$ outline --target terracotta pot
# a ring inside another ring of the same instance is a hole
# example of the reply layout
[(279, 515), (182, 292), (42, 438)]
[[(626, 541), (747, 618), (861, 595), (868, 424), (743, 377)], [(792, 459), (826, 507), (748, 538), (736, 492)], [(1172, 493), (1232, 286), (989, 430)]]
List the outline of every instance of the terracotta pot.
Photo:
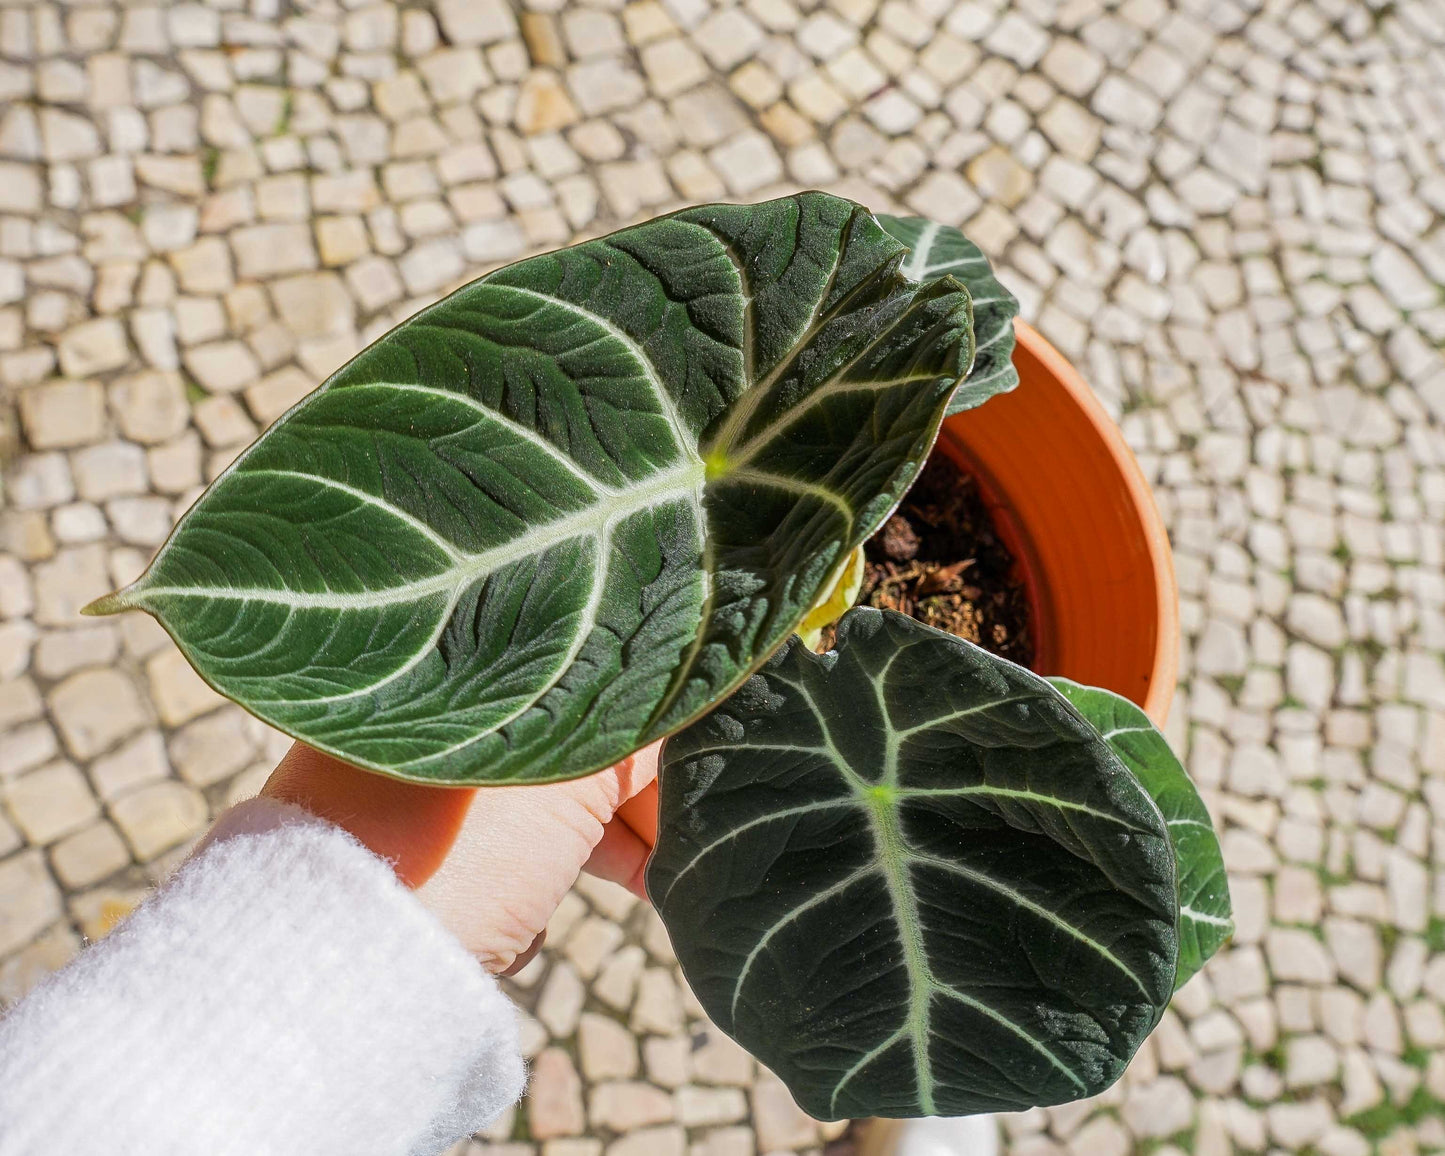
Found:
[[(979, 482), (996, 526), (1022, 567), (1030, 597), (1036, 647), (1035, 670), (1116, 691), (1141, 706), (1162, 727), (1175, 689), (1179, 651), (1177, 588), (1166, 530), (1140, 468), (1118, 428), (1068, 361), (1032, 327), (1019, 321), (1014, 363), (1022, 378), (1018, 389), (947, 421), (934, 452), (950, 455)], [(656, 839), (657, 807), (655, 786), (622, 807), (621, 816), (650, 846)]]
[(1036, 646), (1035, 671), (1110, 689), (1136, 702), (1162, 727), (1175, 689), (1179, 652), (1178, 597), (1168, 537), (1147, 482), (1121, 432), (1068, 361), (1031, 326), (1019, 322), (1014, 363), (1022, 378), (1018, 389), (947, 421), (935, 452), (950, 454), (978, 481), (997, 527), (1022, 567), (1030, 597)]

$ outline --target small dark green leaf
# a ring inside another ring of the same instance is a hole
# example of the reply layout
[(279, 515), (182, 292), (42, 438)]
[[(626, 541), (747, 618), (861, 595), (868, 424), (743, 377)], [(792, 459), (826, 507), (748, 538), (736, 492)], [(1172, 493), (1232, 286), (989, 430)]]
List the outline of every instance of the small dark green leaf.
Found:
[(1020, 381), (1012, 360), (1015, 343), (1014, 320), (1020, 311), (1017, 299), (996, 279), (986, 255), (957, 229), (919, 218), (881, 215), (877, 218), (884, 229), (911, 249), (903, 268), (904, 274), (924, 283), (940, 275), (953, 275), (968, 288), (973, 301), (976, 354), (973, 368), (953, 397), (948, 408), (949, 416), (978, 406), (991, 397), (1014, 389)]
[(1156, 803), (1165, 819), (1177, 859), (1180, 949), (1175, 989), (1190, 979), (1233, 933), (1231, 904), (1222, 853), (1211, 818), (1193, 783), (1166, 740), (1141, 709), (1127, 699), (1104, 689), (1083, 686), (1061, 677), (1049, 680), (1099, 732)]
[(1156, 1022), (1171, 993), (1177, 955), (1174, 856), (1159, 810), (1098, 735), (1044, 679), (958, 639), (891, 612), (858, 608), (841, 619), (835, 652), (817, 657), (794, 639), (715, 712), (667, 741), (663, 758), (660, 836), (646, 879), (689, 982), (711, 1018), (781, 1076), (804, 1109), (817, 1117), (943, 1115), (1015, 1110), (1090, 1096), (1111, 1084)]
[(927, 456), (952, 389), (973, 358), (968, 292), (949, 276), (921, 285), (898, 273), (906, 251), (860, 206), (825, 194), (804, 194), (754, 206), (704, 205), (495, 271), (428, 308), (377, 341), (278, 422), (201, 496), (139, 581), (92, 610), (145, 609), (159, 618), (206, 681), (282, 730), (353, 763), (411, 779), (462, 784), (553, 780), (589, 774), (688, 722), (734, 688), (789, 635), (853, 550), (901, 498)]

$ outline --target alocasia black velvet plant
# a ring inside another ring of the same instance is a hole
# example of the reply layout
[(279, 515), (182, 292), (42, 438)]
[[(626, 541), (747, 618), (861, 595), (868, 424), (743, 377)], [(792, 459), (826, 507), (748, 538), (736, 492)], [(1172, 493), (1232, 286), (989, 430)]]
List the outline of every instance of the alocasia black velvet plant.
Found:
[(775, 1070), (815, 1116), (955, 1114), (1057, 1103), (1096, 1093), (1116, 1079), (1177, 988), (1230, 934), (1230, 908), (1219, 848), (1199, 795), (1157, 731), (1139, 709), (1111, 693), (1042, 678), (963, 641), (894, 613), (854, 608), (838, 624), (835, 650), (820, 657), (791, 635), (847, 575), (852, 555), (897, 505), (924, 463), (943, 419), (1018, 384), (1011, 360), (1016, 303), (959, 231), (916, 219), (881, 217), (838, 197), (812, 192), (756, 205), (697, 207), (497, 270), (422, 311), (366, 349), (267, 431), (201, 496), (137, 582), (90, 608), (155, 614), (206, 681), (276, 727), (358, 766), (423, 783), (463, 785), (538, 783), (589, 774), (664, 736), (660, 834), (647, 882), (689, 980), (710, 1016)]

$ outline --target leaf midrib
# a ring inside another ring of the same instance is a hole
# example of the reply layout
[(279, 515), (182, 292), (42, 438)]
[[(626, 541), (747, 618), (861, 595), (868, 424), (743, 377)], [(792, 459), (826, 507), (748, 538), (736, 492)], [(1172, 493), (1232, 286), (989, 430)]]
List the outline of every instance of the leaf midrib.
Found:
[(907, 873), (909, 857), (898, 820), (898, 811), (890, 799), (873, 795), (868, 810), (870, 827), (889, 893), (904, 952), (904, 962), (909, 984), (909, 1010), (904, 1026), (908, 1032), (915, 1066), (919, 1105), (924, 1115), (936, 1115), (931, 1064), (928, 1053), (931, 996), (937, 984), (927, 960), (916, 894)]
[(599, 535), (625, 517), (681, 497), (700, 497), (706, 476), (702, 462), (691, 462), (656, 475), (637, 486), (600, 497), (582, 509), (544, 524), (506, 544), (463, 556), (456, 564), (427, 578), (410, 583), (381, 587), (364, 593), (287, 591), (283, 589), (200, 586), (153, 586), (136, 589), (125, 599), (130, 606), (163, 597), (203, 597), (274, 603), (298, 609), (325, 609), (354, 610), (393, 605), (400, 601), (418, 601), (442, 591), (459, 592), (484, 575), (578, 537)]

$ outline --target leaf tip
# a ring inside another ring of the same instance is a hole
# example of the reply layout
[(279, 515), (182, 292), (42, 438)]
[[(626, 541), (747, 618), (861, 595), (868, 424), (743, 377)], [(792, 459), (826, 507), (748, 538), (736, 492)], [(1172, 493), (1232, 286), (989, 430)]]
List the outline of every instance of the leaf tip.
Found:
[(92, 601), (81, 608), (79, 612), (82, 616), (95, 617), (112, 615), (134, 607), (134, 603), (126, 596), (127, 590), (121, 590), (106, 595)]

